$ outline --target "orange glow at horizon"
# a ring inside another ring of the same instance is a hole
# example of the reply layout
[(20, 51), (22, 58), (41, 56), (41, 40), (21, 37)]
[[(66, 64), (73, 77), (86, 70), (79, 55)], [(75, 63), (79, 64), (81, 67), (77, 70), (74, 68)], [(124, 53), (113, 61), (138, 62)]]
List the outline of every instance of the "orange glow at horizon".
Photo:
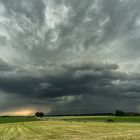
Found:
[(34, 109), (21, 109), (23, 110), (9, 111), (0, 113), (0, 114), (5, 115), (18, 116), (26, 116), (35, 115), (33, 114), (37, 111)]

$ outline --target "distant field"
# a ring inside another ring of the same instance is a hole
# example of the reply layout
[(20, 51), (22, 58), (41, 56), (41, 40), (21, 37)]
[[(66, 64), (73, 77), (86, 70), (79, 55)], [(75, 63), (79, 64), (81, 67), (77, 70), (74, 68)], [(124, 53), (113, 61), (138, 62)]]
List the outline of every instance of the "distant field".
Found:
[(67, 116), (51, 117), (47, 117), (44, 119), (38, 119), (34, 117), (29, 117), (31, 116), (27, 117), (18, 116), (14, 117), (0, 117), (0, 124), (3, 123), (7, 123), (22, 122), (36, 121), (43, 120), (64, 121), (68, 121), (72, 122), (70, 121), (83, 122), (107, 122), (109, 120), (114, 120), (112, 121), (118, 123), (116, 122), (124, 123), (122, 122), (128, 123), (126, 122), (130, 123), (128, 122), (132, 123), (130, 122), (136, 123), (140, 123), (140, 116), (124, 116), (120, 117), (112, 116)]
[(46, 119), (53, 120), (57, 120), (72, 121), (81, 121), (88, 122), (86, 121), (95, 122), (105, 122), (110, 119), (114, 121), (115, 122), (133, 122), (140, 123), (140, 116), (66, 116), (62, 117), (64, 116), (61, 116), (57, 117), (49, 117)]
[(39, 120), (34, 117), (30, 117), (29, 115), (29, 117), (15, 116), (11, 117), (9, 116), (7, 117), (0, 117), (0, 124), (3, 123), (8, 123), (21, 122), (26, 122), (33, 121), (37, 121)]
[(140, 124), (132, 123), (115, 123), (95, 122), (72, 122), (56, 120), (52, 121), (51, 120), (47, 121), (40, 121), (32, 122), (12, 123), (0, 124), (0, 140), (140, 140)]

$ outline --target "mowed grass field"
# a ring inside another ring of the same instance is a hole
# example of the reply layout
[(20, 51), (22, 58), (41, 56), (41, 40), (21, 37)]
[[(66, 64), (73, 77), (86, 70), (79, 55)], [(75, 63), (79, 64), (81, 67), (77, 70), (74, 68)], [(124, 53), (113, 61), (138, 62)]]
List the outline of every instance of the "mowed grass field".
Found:
[[(0, 124), (0, 140), (140, 140), (140, 117), (113, 117), (114, 120), (121, 119), (117, 121), (112, 123), (105, 121), (111, 117), (106, 116), (93, 116), (95, 117), (89, 116), (90, 117), (86, 116), (87, 117), (49, 117), (44, 120), (40, 121), (22, 122), (7, 123), (3, 123), (2, 118), (0, 118), (0, 122), (3, 124)], [(122, 122), (125, 118), (125, 123)], [(13, 118), (11, 116), (11, 122)], [(127, 118), (128, 121), (126, 121)]]

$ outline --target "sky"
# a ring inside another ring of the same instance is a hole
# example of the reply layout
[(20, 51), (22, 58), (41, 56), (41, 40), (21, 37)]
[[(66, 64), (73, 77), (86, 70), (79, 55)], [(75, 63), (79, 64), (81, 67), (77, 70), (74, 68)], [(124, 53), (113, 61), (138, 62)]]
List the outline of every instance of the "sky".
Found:
[(118, 109), (121, 110), (135, 112), (133, 111), (140, 112), (140, 27), (140, 0), (0, 0), (0, 114), (25, 115), (33, 114), (37, 111), (41, 111), (52, 114), (63, 114), (88, 113), (113, 112)]

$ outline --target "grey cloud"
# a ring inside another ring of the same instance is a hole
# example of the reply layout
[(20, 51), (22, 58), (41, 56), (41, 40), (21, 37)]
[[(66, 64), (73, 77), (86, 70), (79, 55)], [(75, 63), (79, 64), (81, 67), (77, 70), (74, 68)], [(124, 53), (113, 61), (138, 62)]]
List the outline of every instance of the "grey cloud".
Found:
[(0, 59), (0, 71), (10, 71), (14, 70), (14, 66), (11, 65), (6, 62), (1, 58)]
[[(95, 95), (100, 94), (103, 96), (110, 96), (115, 93), (117, 95), (112, 95), (115, 96), (120, 96), (120, 91), (121, 93), (119, 86), (115, 87), (112, 83), (112, 81), (121, 80), (123, 80), (122, 81), (127, 79), (127, 74), (118, 72), (116, 71), (116, 67), (114, 70), (114, 65), (108, 69), (103, 68), (108, 66), (104, 65), (104, 67), (101, 65), (100, 69), (96, 69), (92, 68), (92, 70), (90, 67), (85, 70), (85, 67), (81, 68), (81, 66), (77, 67), (78, 68), (74, 70), (72, 69), (67, 70), (67, 67), (65, 72), (56, 76), (49, 76), (42, 78), (28, 78), (30, 77), (25, 78), (21, 78), (5, 79), (1, 80), (0, 84), (0, 88), (5, 91), (13, 93), (18, 93), (21, 97), (24, 96), (32, 98), (52, 98), (61, 97), (67, 95), (76, 95), (89, 94), (93, 94)], [(103, 93), (105, 90), (106, 94)], [(111, 91), (114, 90), (114, 93)], [(92, 67), (94, 67), (93, 64)]]
[(1, 45), (5, 45), (7, 42), (7, 38), (4, 36), (0, 36), (0, 43)]
[(39, 0), (33, 1), (34, 0), (29, 1), (25, 0), (24, 1), (12, 0), (13, 1), (9, 0), (5, 1), (6, 0), (2, 0), (2, 1), (5, 6), (7, 10), (7, 12), (9, 15), (9, 16), (14, 13), (21, 14), (22, 16), (22, 14), (26, 16), (26, 17), (31, 19), (32, 22), (42, 23), (41, 24), (44, 22), (44, 10), (45, 6), (43, 2)]
[[(80, 104), (77, 106), (85, 109), (80, 112), (101, 111), (111, 111), (118, 108), (127, 109), (136, 109), (139, 105), (138, 101), (140, 88), (139, 87), (140, 80), (139, 65), (139, 38), (140, 20), (139, 8), (140, 4), (139, 0), (130, 1), (132, 0), (100, 0), (102, 1), (94, 0), (64, 0), (35, 0), (1, 0), (0, 4), (3, 5), (5, 10), (0, 15), (0, 58), (0, 88), (4, 93), (7, 98), (7, 100), (15, 98), (21, 102), (21, 106), (25, 106), (24, 103), (27, 102), (27, 106), (41, 106), (47, 104), (51, 105), (54, 112), (67, 112), (67, 108), (71, 108), (75, 105)], [(18, 101), (14, 104), (10, 101), (10, 106), (0, 100), (0, 103), (3, 105), (2, 110), (14, 107), (19, 103)], [(57, 106), (63, 109), (63, 111), (57, 110)], [(70, 112), (75, 111), (72, 108)], [(110, 107), (112, 103), (114, 105)], [(100, 101), (101, 105), (98, 104)]]

